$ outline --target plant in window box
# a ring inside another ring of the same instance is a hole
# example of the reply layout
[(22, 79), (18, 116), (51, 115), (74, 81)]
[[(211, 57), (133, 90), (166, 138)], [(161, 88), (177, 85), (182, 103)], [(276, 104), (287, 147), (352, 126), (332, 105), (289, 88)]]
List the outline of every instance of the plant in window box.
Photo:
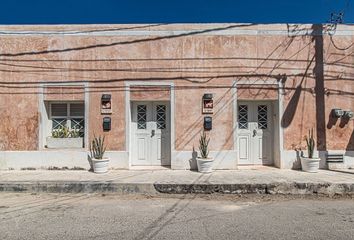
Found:
[(106, 150), (105, 141), (105, 137), (100, 137), (102, 136), (96, 137), (94, 135), (94, 137), (90, 143), (89, 147), (90, 151), (90, 158), (92, 162), (93, 171), (96, 173), (106, 173), (108, 170), (109, 158), (103, 156)]
[(312, 129), (310, 130), (309, 131), (309, 135), (305, 137), (307, 148), (308, 155), (307, 157), (301, 156), (301, 162), (302, 170), (308, 172), (318, 172), (320, 160), (322, 159), (314, 157), (315, 141), (313, 135), (313, 129)]
[(52, 136), (48, 137), (47, 136), (46, 142), (47, 140), (47, 148), (82, 148), (83, 146), (83, 139), (84, 138), (80, 137), (80, 133), (79, 129), (70, 129), (65, 126), (61, 127), (52, 131)]
[(209, 152), (208, 145), (209, 147), (210, 138), (207, 138), (206, 134), (203, 130), (203, 132), (200, 137), (199, 142), (199, 147), (200, 157), (197, 157), (197, 161), (198, 171), (204, 173), (208, 173), (212, 172), (213, 158), (209, 157)]

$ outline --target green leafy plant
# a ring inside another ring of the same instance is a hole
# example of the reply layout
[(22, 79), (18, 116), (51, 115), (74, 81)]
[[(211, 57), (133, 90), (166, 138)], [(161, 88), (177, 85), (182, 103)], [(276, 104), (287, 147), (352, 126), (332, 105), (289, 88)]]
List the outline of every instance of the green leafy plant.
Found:
[(76, 129), (72, 129), (70, 132), (70, 136), (73, 138), (77, 138), (80, 137), (80, 130), (75, 128)]
[(315, 145), (315, 141), (313, 135), (313, 129), (312, 129), (310, 130), (309, 131), (309, 135), (307, 136), (305, 136), (305, 138), (307, 146), (308, 156), (309, 158), (313, 158), (313, 156)]
[(103, 136), (104, 137), (99, 136), (99, 137), (94, 136), (94, 137), (90, 143), (89, 147), (90, 151), (91, 158), (100, 159), (102, 159), (104, 154), (106, 150), (105, 141), (105, 137)]
[(203, 132), (200, 137), (199, 142), (199, 150), (202, 158), (208, 158), (209, 152), (208, 147), (210, 139), (211, 138), (207, 138), (206, 134), (203, 130)]
[(69, 128), (65, 126), (62, 126), (57, 129), (52, 130), (52, 137), (55, 138), (78, 138), (80, 135), (79, 129), (69, 129)]

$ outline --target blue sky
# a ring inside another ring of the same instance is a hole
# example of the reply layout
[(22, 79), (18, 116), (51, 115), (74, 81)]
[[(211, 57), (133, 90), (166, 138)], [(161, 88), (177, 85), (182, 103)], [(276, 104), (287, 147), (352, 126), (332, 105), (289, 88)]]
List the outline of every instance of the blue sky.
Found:
[(344, 19), (345, 23), (354, 23), (354, 0), (241, 0), (124, 0), (0, 0), (1, 5), (0, 24), (59, 24), (64, 23), (68, 24), (85, 23), (173, 23), (178, 22), (182, 23), (217, 22), (271, 23), (325, 23), (330, 17), (330, 12), (336, 12), (345, 11)]

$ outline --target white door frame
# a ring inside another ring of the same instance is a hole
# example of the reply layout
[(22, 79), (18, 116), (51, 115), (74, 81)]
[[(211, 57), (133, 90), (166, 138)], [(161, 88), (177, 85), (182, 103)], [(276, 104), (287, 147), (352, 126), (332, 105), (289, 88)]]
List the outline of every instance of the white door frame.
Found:
[[(247, 163), (242, 163), (242, 165), (269, 165), (273, 166), (275, 162), (274, 160), (275, 152), (275, 146), (274, 141), (276, 137), (275, 133), (276, 119), (274, 119), (274, 108), (275, 108), (274, 104), (277, 100), (257, 100), (259, 99), (251, 100), (242, 100), (242, 99), (237, 102), (236, 109), (237, 115), (238, 113), (238, 107), (240, 103), (251, 104), (265, 104), (269, 109), (268, 115), (269, 121), (269, 125), (270, 123), (268, 130), (269, 130), (268, 134), (270, 134), (271, 142), (269, 148), (270, 146), (271, 151), (269, 152), (270, 156), (271, 163), (269, 164), (256, 163), (252, 162), (256, 159), (251, 159), (251, 162)], [(240, 137), (245, 135), (240, 135), (240, 131), (238, 128), (238, 116), (236, 116), (236, 126), (235, 128), (237, 132), (237, 136), (236, 141), (237, 150), (238, 162), (240, 159), (239, 144)], [(252, 118), (253, 115), (257, 113), (255, 112), (251, 111), (256, 109), (252, 108), (250, 109), (253, 109), (248, 112), (250, 118)], [(250, 154), (252, 150), (248, 149), (248, 154)], [(248, 144), (248, 148), (251, 146), (249, 142)], [(250, 137), (248, 141), (251, 141), (251, 137)], [(250, 117), (250, 113), (252, 116)], [(248, 105), (251, 106), (253, 105)]]
[[(174, 83), (170, 82), (152, 81), (126, 81), (125, 84), (125, 129), (126, 127), (125, 136), (125, 147), (126, 151), (128, 151), (129, 159), (129, 168), (133, 167), (132, 166), (132, 154), (129, 154), (133, 151), (131, 141), (132, 141), (131, 134), (131, 110), (130, 91), (130, 87), (135, 86), (140, 86), (169, 87), (170, 93), (170, 123), (171, 153), (170, 157), (171, 161), (171, 166), (173, 161), (172, 154), (175, 149), (175, 100)], [(150, 99), (146, 99), (147, 101)]]
[[(242, 101), (244, 99), (238, 99), (237, 90), (238, 84), (249, 85), (275, 85), (278, 89), (278, 98), (271, 100), (263, 100), (266, 101), (271, 101), (274, 103), (273, 108), (273, 112), (276, 116), (273, 129), (274, 135), (274, 143), (273, 147), (274, 149), (273, 154), (274, 162), (274, 166), (282, 168), (283, 164), (282, 160), (284, 156), (284, 130), (281, 124), (281, 120), (283, 116), (284, 94), (284, 85), (282, 81), (272, 80), (260, 81), (262, 80), (234, 80), (232, 88), (233, 98), (233, 126), (234, 132), (233, 141), (234, 143), (233, 150), (237, 152), (238, 156), (237, 144), (238, 134), (237, 130), (238, 118), (238, 101)], [(237, 166), (238, 164), (238, 157), (237, 159)]]
[[(142, 101), (139, 100), (135, 101), (130, 101), (132, 107), (131, 111), (133, 120), (136, 120), (131, 122), (131, 142), (134, 144), (131, 144), (133, 150), (130, 154), (132, 157), (132, 166), (171, 166), (171, 155), (166, 153), (170, 151), (171, 143), (170, 132), (171, 134), (170, 122), (171, 124), (170, 115), (170, 101), (167, 100), (163, 101), (154, 100)], [(135, 108), (139, 105), (146, 105), (146, 129), (137, 129), (137, 108)], [(165, 119), (166, 124), (164, 129), (158, 129), (156, 123), (157, 125), (157, 116), (156, 118), (157, 111), (156, 107), (159, 105), (166, 106)], [(138, 148), (139, 150), (137, 139), (139, 135), (146, 140), (145, 144), (145, 156), (147, 159), (147, 161), (138, 161)], [(160, 148), (154, 149), (157, 151), (152, 150), (154, 146), (159, 145), (154, 141), (158, 141), (158, 135), (161, 139), (160, 149), (161, 153), (158, 154)], [(151, 131), (155, 132), (155, 138), (151, 138)], [(162, 142), (163, 136), (167, 139)], [(158, 156), (162, 157), (159, 161)], [(136, 149), (133, 149), (135, 145)], [(157, 156), (153, 155), (157, 154)]]

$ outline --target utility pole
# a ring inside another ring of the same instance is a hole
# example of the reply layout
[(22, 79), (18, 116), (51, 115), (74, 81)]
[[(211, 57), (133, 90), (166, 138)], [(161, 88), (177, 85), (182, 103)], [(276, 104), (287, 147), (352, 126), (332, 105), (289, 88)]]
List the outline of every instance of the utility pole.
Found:
[(316, 125), (317, 143), (317, 149), (321, 151), (327, 151), (326, 141), (327, 143), (326, 136), (326, 130), (325, 99), (324, 74), (323, 39), (323, 24), (314, 24), (312, 28), (313, 28), (313, 37), (315, 52), (315, 65), (314, 69), (315, 79), (315, 91), (316, 97), (315, 95), (316, 113), (316, 121), (317, 127)]

